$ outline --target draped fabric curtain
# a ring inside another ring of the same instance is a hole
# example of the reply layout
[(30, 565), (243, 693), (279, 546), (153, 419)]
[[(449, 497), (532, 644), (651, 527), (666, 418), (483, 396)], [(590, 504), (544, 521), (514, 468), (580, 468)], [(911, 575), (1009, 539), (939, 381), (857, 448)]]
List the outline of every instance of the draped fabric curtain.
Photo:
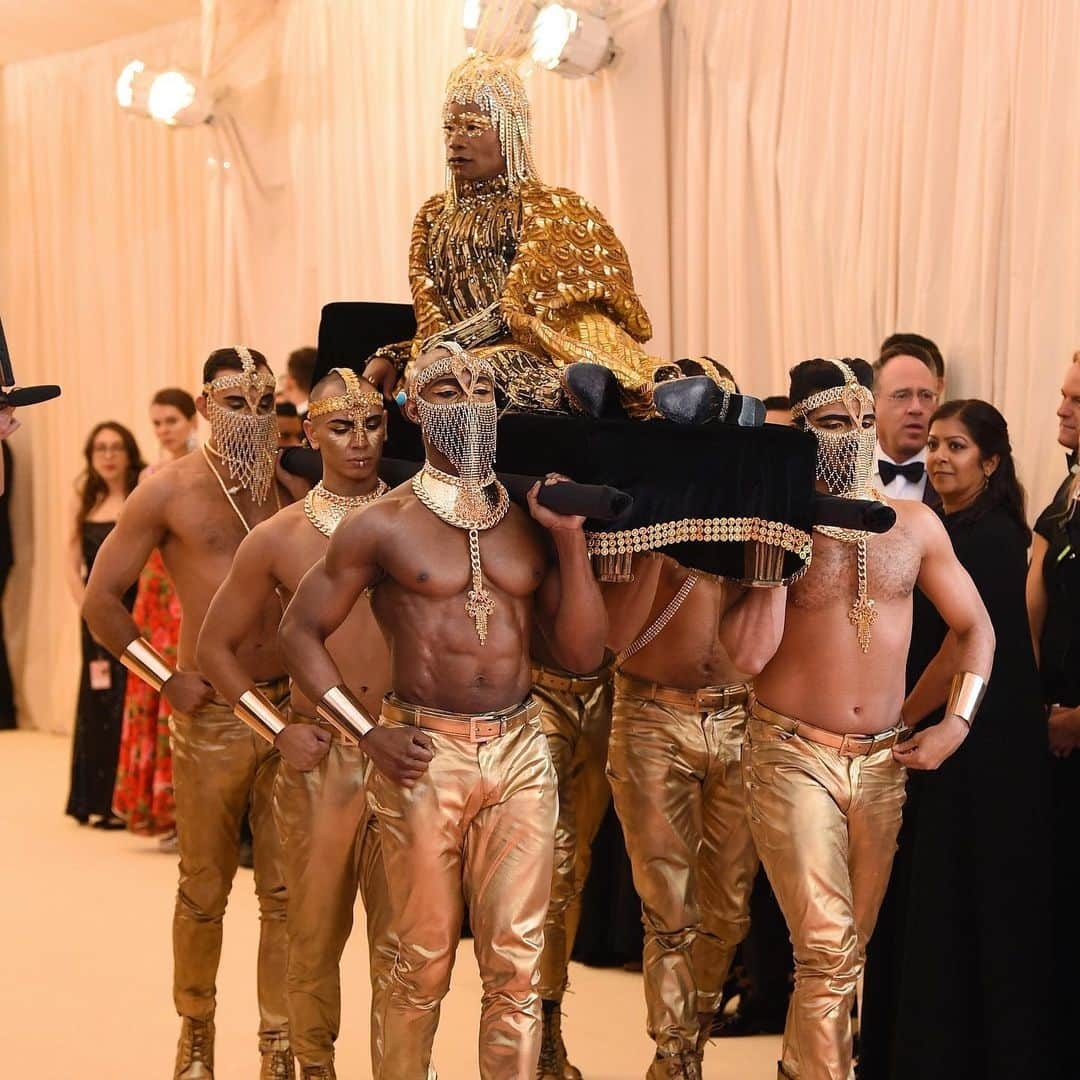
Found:
[[(952, 394), (986, 396), (1006, 412), (1034, 504), (1044, 501), (1062, 467), (1049, 424), (1062, 368), (1080, 341), (1080, 64), (1080, 6), (1073, 0), (998, 0), (994, 4), (881, 0), (624, 0), (611, 8), (620, 56), (597, 78), (570, 81), (542, 71), (529, 74), (538, 167), (546, 182), (573, 187), (601, 207), (628, 248), (661, 355), (711, 354), (729, 363), (751, 393), (782, 391), (791, 363), (821, 353), (872, 356), (881, 337), (897, 328), (922, 331), (943, 344)], [(314, 341), (320, 306), (333, 299), (407, 300), (407, 236), (416, 207), (443, 183), (438, 119), (446, 73), (464, 54), (458, 0), (207, 0), (205, 17), (80, 52), (9, 66), (0, 79), (0, 308), (21, 382), (62, 382), (64, 398), (25, 413), (26, 428), (15, 436), (17, 565), (6, 603), (25, 724), (63, 731), (71, 726), (77, 671), (77, 618), (60, 574), (82, 441), (94, 422), (111, 416), (129, 424), (153, 456), (146, 403), (163, 384), (196, 388), (201, 361), (212, 347), (242, 340), (265, 350), (279, 370), (289, 349)], [(152, 66), (205, 67), (220, 97), (212, 126), (178, 131), (119, 113), (112, 94), (116, 75), (133, 56)]]

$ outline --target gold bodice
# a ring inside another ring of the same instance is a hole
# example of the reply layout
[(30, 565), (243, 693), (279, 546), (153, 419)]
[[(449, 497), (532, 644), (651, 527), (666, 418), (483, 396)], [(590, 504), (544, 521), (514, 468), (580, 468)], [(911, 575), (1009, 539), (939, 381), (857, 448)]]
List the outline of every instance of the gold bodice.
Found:
[(449, 200), (432, 224), (427, 240), (427, 269), (448, 319), (452, 324), (466, 319), (499, 300), (510, 268), (516, 255), (521, 226), (521, 199), (509, 190), (504, 175), (494, 179), (461, 186), (454, 203)]

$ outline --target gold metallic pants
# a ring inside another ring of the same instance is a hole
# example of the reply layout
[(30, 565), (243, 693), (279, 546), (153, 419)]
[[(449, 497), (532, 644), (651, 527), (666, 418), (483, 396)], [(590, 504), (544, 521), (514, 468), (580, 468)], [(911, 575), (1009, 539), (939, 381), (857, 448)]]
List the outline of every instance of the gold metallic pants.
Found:
[[(442, 1000), (448, 989), (466, 901), (469, 909), (483, 991), (479, 1039), (479, 1075), (485, 1080), (533, 1080), (540, 1049), (541, 1007), (536, 984), (551, 883), (556, 806), (556, 781), (546, 741), (536, 718), (484, 743), (429, 731), (435, 755), (427, 771), (412, 789), (403, 788), (374, 771), (369, 778), (369, 800), (378, 818), (388, 885), (400, 944), (384, 1010), (382, 1080), (426, 1080)], [(394, 723), (383, 710), (382, 724)]]
[(712, 711), (648, 699), (639, 680), (616, 676), (614, 710), (608, 769), (616, 810), (622, 824), (636, 888), (642, 900), (645, 935), (643, 962), (649, 1033), (664, 1054), (684, 1053), (696, 1049), (699, 1014), (714, 1013), (737, 946), (749, 929), (749, 901), (758, 862), (748, 826), (740, 763), (747, 714), (745, 702)]
[(612, 680), (609, 670), (587, 680), (535, 667), (533, 695), (542, 705), (540, 721), (555, 768), (558, 785), (558, 814), (555, 831), (555, 857), (550, 902), (544, 929), (544, 948), (541, 960), (539, 992), (544, 1000), (561, 1001), (567, 985), (569, 960), (580, 915), (580, 899), (591, 862), (591, 848), (610, 799), (610, 789), (604, 772), (611, 724)]
[(853, 1080), (851, 1014), (866, 948), (889, 879), (904, 800), (905, 769), (893, 760), (891, 746), (862, 755), (822, 746), (791, 732), (794, 722), (772, 723), (751, 716), (743, 759), (751, 830), (791, 936), (795, 961), (795, 985), (785, 1028), (782, 1059), (783, 1075), (800, 1080)]
[[(368, 809), (365, 788), (366, 757), (359, 748), (345, 746), (333, 732), (330, 752), (314, 770), (302, 773), (281, 760), (275, 793), (275, 808), (283, 845), (289, 899), (287, 921), (289, 947), (287, 985), (292, 1047), (302, 1066), (331, 1065), (341, 1017), (340, 959), (353, 925), (353, 914), (358, 887), (365, 907), (371, 978), (371, 1056), (374, 1076), (379, 1074), (382, 1047), (381, 1028), (384, 992), (397, 952), (376, 821)], [(315, 722), (293, 714), (292, 722)]]
[[(217, 697), (192, 716), (174, 713), (171, 719), (173, 770), (179, 854), (179, 883), (173, 926), (175, 1005), (180, 1016), (198, 1019), (212, 1018), (215, 1011), (215, 985), (222, 940), (222, 920), (237, 866), (241, 820), (247, 810), (253, 836), (255, 890), (259, 901), (261, 928), (258, 961), (259, 1034), (262, 1050), (287, 1048), (289, 1039), (285, 985), (286, 965), (286, 890), (281, 847), (273, 813), (273, 792), (280, 755), (233, 714), (229, 705)], [(259, 686), (279, 709), (288, 703), (288, 680), (284, 679)]]

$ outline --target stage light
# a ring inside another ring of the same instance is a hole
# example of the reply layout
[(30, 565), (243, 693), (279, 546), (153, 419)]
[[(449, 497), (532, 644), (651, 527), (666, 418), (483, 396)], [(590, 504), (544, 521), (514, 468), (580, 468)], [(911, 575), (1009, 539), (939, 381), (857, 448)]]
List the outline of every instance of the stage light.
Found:
[(119, 105), (127, 111), (154, 119), (170, 126), (194, 126), (210, 120), (212, 112), (212, 102), (208, 88), (199, 80), (178, 70), (160, 71), (149, 71), (141, 61), (134, 60), (124, 68), (116, 83), (116, 96)]
[(594, 74), (614, 59), (617, 50), (605, 19), (562, 3), (549, 3), (537, 15), (533, 29), (531, 49), (532, 57), (537, 64), (568, 77), (580, 77)]
[(466, 45), (471, 49), (489, 54), (510, 58), (520, 57), (527, 52), (532, 28), (540, 5), (539, 0), (463, 0), (462, 21)]
[(116, 83), (116, 95), (118, 103), (122, 108), (131, 108), (133, 103), (133, 80), (137, 75), (145, 70), (145, 66), (141, 60), (133, 60), (123, 69)]

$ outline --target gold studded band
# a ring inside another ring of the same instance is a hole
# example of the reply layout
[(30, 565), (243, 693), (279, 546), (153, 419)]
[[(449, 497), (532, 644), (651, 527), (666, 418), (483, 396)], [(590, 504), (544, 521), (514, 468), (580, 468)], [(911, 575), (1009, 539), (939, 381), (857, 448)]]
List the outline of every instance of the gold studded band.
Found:
[(331, 368), (331, 373), (338, 375), (345, 384), (345, 393), (310, 403), (307, 417), (314, 419), (331, 412), (342, 411), (358, 417), (369, 408), (383, 408), (383, 398), (378, 392), (372, 391), (365, 392), (361, 390), (359, 379), (353, 369), (341, 367)]

